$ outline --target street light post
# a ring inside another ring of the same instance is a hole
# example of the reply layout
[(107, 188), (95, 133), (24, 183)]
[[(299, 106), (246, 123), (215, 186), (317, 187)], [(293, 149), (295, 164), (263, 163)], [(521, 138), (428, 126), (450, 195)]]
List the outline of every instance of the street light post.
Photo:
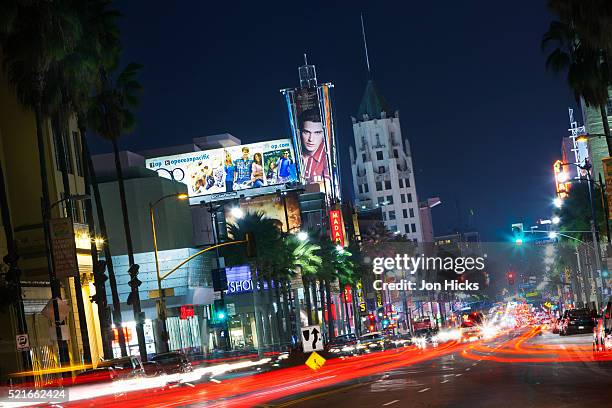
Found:
[[(89, 195), (70, 195), (59, 200), (45, 207), (45, 202), (44, 197), (41, 202), (43, 217), (43, 226), (45, 238), (45, 243), (49, 260), (50, 272), (49, 270), (53, 309), (53, 316), (58, 348), (60, 364), (70, 362), (68, 346), (67, 341), (62, 338), (61, 322), (59, 314), (59, 308), (58, 299), (61, 295), (60, 282), (56, 275), (53, 257), (53, 251), (50, 232), (50, 227), (51, 211), (59, 204), (69, 200), (79, 201), (89, 199)], [(83, 342), (84, 354), (90, 354), (88, 335), (85, 320), (81, 321), (81, 333)], [(81, 298), (81, 305), (77, 304), (79, 315), (79, 321), (84, 315), (79, 308), (83, 307)]]
[(163, 348), (162, 352), (169, 351), (169, 344), (168, 342), (169, 338), (167, 330), (165, 296), (162, 286), (162, 279), (160, 271), (157, 238), (155, 223), (155, 214), (154, 210), (155, 206), (165, 199), (173, 197), (180, 200), (188, 199), (188, 195), (185, 193), (178, 193), (176, 194), (170, 194), (162, 197), (153, 203), (149, 204), (151, 226), (152, 232), (154, 255), (155, 259), (157, 283), (159, 295), (158, 312), (158, 316), (161, 326), (161, 337)]

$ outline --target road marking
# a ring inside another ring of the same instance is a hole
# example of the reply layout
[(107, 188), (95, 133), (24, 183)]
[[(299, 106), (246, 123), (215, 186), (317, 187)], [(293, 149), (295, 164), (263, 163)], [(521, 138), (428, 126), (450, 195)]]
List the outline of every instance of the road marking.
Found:
[(472, 369), (468, 367), (468, 368), (465, 369), (465, 371), (469, 371)]
[(365, 386), (372, 383), (365, 382), (367, 383), (358, 383), (336, 389), (307, 396), (290, 401), (274, 406), (278, 408), (286, 407), (302, 402), (313, 399), (340, 392), (345, 391), (362, 386)]
[(423, 389), (417, 392), (419, 392), (420, 393), (425, 392), (431, 389), (429, 388), (425, 388)]
[(389, 402), (388, 402), (384, 404), (381, 405), (386, 406), (394, 404), (400, 401), (401, 400), (394, 400)]
[(472, 366), (476, 366), (477, 364), (478, 363), (473, 363)]
[(441, 384), (443, 384), (449, 382), (449, 380), (447, 379), (441, 382)]
[(458, 377), (462, 375), (463, 374), (457, 374), (454, 376)]
[(214, 382), (218, 384), (222, 382), (221, 381), (214, 378), (210, 378), (210, 381)]

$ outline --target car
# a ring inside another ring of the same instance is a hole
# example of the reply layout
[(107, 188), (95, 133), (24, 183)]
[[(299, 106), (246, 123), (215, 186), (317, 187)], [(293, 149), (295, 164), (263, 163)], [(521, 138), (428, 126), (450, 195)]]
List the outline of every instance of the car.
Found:
[(384, 350), (391, 347), (391, 343), (382, 333), (378, 332), (373, 332), (363, 335), (359, 339), (359, 343), (356, 348), (362, 352), (369, 352), (379, 350)]
[(566, 310), (563, 317), (559, 335), (566, 335), (588, 333), (593, 333), (595, 326), (594, 316), (590, 309), (583, 308), (577, 309)]
[(104, 360), (98, 364), (97, 368), (111, 368), (116, 375), (116, 379), (128, 379), (145, 376), (145, 371), (139, 356), (129, 356), (127, 357), (117, 358), (108, 360)]
[(337, 336), (330, 340), (330, 341), (326, 347), (326, 350), (330, 353), (336, 355), (354, 355), (357, 351), (358, 340), (356, 335), (353, 333)]
[(154, 377), (163, 374), (164, 372), (159, 363), (158, 363), (154, 361), (148, 361), (142, 363), (146, 378), (147, 377)]
[(151, 358), (151, 361), (158, 363), (162, 371), (167, 374), (171, 374), (184, 373), (193, 371), (193, 367), (187, 357), (183, 352), (179, 351), (170, 351), (172, 352), (161, 353), (156, 355)]
[(606, 351), (612, 349), (612, 299), (609, 299), (605, 304), (601, 311), (600, 315), (596, 316), (596, 320), (594, 332), (593, 345), (593, 351)]
[(73, 385), (93, 384), (102, 383), (106, 383), (114, 381), (118, 378), (118, 375), (112, 367), (101, 367), (85, 370), (77, 374), (73, 379)]

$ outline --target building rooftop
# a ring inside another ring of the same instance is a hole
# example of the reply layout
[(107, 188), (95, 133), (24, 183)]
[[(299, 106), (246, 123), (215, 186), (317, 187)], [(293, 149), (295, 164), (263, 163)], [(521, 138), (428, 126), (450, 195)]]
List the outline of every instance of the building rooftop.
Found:
[(381, 112), (390, 113), (390, 108), (387, 102), (374, 83), (371, 78), (367, 83), (359, 108), (357, 115), (357, 120), (364, 120), (364, 115), (368, 115), (368, 119), (381, 118)]

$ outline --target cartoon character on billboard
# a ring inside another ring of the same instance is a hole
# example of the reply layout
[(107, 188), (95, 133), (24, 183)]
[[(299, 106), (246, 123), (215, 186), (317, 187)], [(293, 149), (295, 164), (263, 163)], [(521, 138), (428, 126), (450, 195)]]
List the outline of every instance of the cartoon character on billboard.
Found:
[(249, 188), (251, 183), (252, 173), (252, 168), (253, 160), (249, 158), (249, 153), (250, 151), (248, 147), (244, 146), (241, 150), (242, 150), (242, 157), (234, 161), (235, 171), (234, 186), (241, 189)]
[(325, 134), (319, 110), (315, 108), (311, 108), (303, 111), (300, 115), (298, 120), (301, 143), (301, 155), (304, 177), (307, 183), (312, 183), (321, 181), (330, 178), (329, 174), (326, 148), (324, 142)]

